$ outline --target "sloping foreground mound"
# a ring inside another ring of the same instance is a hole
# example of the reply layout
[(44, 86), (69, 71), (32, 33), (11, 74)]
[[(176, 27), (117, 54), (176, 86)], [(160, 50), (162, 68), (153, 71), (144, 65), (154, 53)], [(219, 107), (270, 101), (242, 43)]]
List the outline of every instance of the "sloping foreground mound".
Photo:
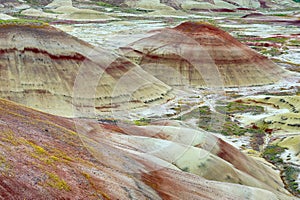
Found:
[(270, 84), (280, 80), (286, 72), (274, 63), (238, 41), (226, 32), (207, 23), (185, 22), (174, 28), (170, 29), (164, 29), (153, 35), (135, 42), (121, 49), (125, 56), (132, 59), (143, 67), (146, 71), (150, 73), (167, 84), (172, 85), (189, 84), (195, 86), (210, 86), (219, 85), (228, 87), (241, 86), (248, 86)]
[[(229, 145), (219, 139), (216, 146), (212, 135), (207, 138), (199, 132), (183, 129), (190, 136), (197, 136), (194, 143), (190, 143), (187, 137), (183, 137), (183, 133), (179, 133), (178, 139), (172, 141), (163, 139), (163, 133), (171, 139), (172, 133), (167, 129), (156, 135), (154, 130), (150, 128), (132, 128), (130, 133), (125, 126), (117, 126), (113, 124), (99, 124), (90, 120), (73, 120), (42, 113), (16, 104), (9, 101), (0, 99), (0, 148), (1, 152), (0, 159), (0, 195), (5, 199), (110, 199), (183, 199), (263, 199), (271, 200), (278, 199), (294, 199), (284, 191), (276, 177), (271, 178), (271, 170), (259, 164), (245, 156)], [(181, 171), (179, 167), (186, 166), (206, 172), (205, 167), (206, 163), (210, 170), (222, 175), (219, 179), (227, 174), (229, 179), (240, 176), (241, 183), (237, 184), (207, 180), (198, 175)], [(179, 159), (175, 166), (170, 162), (170, 156), (177, 155)], [(258, 184), (254, 187), (241, 185), (245, 180), (250, 184), (253, 180)], [(209, 165), (215, 163), (217, 167)], [(209, 145), (215, 145), (211, 149)], [(226, 169), (223, 174), (221, 172)]]
[(101, 111), (104, 109), (117, 108), (121, 105), (132, 107), (142, 106), (149, 102), (165, 98), (171, 88), (152, 76), (148, 74), (138, 66), (127, 59), (119, 57), (102, 49), (96, 49), (91, 45), (50, 26), (43, 24), (33, 24), (16, 21), (11, 24), (2, 24), (0, 27), (0, 96), (28, 106), (52, 113), (65, 116), (73, 116), (73, 106), (88, 110), (87, 112)]

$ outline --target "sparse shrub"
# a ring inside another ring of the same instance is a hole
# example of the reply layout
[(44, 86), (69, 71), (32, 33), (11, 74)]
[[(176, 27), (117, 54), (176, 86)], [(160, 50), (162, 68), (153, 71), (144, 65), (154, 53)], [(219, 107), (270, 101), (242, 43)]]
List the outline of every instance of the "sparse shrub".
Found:
[(280, 157), (280, 153), (281, 155), (285, 150), (286, 149), (277, 145), (271, 145), (267, 147), (264, 151), (262, 155), (265, 159), (274, 164), (283, 163), (283, 161)]
[(266, 49), (261, 51), (261, 53), (266, 55), (267, 54), (273, 56), (277, 56), (283, 54), (283, 52), (282, 52), (277, 48), (272, 47), (271, 49)]
[(300, 169), (292, 166), (287, 166), (284, 171), (285, 177), (286, 183), (287, 181), (287, 185), (289, 189), (289, 190), (298, 195), (300, 195), (300, 189), (298, 189), (299, 187), (298, 183), (294, 181), (298, 178), (300, 171)]
[(109, 7), (110, 8), (115, 6), (108, 3), (101, 1), (100, 1), (96, 3), (98, 4), (96, 5), (104, 7)]

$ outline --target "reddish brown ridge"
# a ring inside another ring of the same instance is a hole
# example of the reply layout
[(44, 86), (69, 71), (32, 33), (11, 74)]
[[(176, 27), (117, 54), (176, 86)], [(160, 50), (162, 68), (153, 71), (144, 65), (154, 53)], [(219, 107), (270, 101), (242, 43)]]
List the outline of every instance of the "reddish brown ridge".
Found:
[(198, 34), (202, 35), (206, 34), (219, 36), (227, 40), (232, 44), (236, 44), (240, 46), (242, 46), (244, 45), (234, 38), (228, 33), (219, 28), (216, 27), (208, 23), (202, 22), (192, 22), (188, 21), (190, 22), (185, 22), (175, 27), (174, 30), (180, 31), (186, 34), (191, 34), (189, 35), (197, 36)]
[(10, 53), (14, 53), (18, 51), (19, 53), (32, 52), (38, 54), (43, 54), (49, 56), (51, 59), (56, 60), (70, 60), (83, 61), (87, 59), (86, 57), (78, 53), (74, 53), (73, 55), (58, 55), (52, 54), (44, 50), (43, 50), (36, 48), (30, 47), (26, 47), (22, 50), (18, 50), (17, 48), (5, 49), (0, 49), (0, 54)]

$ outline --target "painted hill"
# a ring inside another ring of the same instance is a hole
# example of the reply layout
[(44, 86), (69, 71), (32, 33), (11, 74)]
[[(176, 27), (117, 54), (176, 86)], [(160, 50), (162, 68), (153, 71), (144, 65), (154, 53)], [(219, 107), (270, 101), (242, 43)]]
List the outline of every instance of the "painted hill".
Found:
[[(276, 199), (289, 200), (294, 199), (283, 188), (282, 184), (272, 169), (264, 166), (242, 154), (229, 145), (210, 135), (204, 135), (200, 132), (187, 129), (180, 129), (184, 132), (177, 131), (177, 139), (172, 138), (172, 131), (178, 130), (178, 127), (167, 127), (163, 130), (160, 126), (138, 127), (108, 123), (100, 124), (92, 120), (77, 119), (73, 120), (54, 116), (36, 111), (5, 100), (0, 99), (0, 162), (0, 195), (6, 199), (100, 199), (130, 199), (134, 197), (138, 199), (220, 199), (261, 199), (272, 200)], [(213, 177), (213, 172), (208, 179), (201, 177), (201, 169), (204, 174), (208, 172), (204, 165), (214, 164), (220, 168), (213, 166), (209, 169), (219, 173), (224, 172), (220, 177)], [(258, 184), (252, 187), (230, 183), (220, 178), (227, 175), (228, 180), (238, 178), (249, 183)], [(181, 168), (187, 166), (189, 170), (203, 163), (196, 174), (184, 172)], [(179, 158), (176, 163), (170, 162), (170, 158), (163, 154), (164, 150)], [(185, 134), (198, 137), (191, 144)], [(155, 129), (161, 130), (155, 134)], [(170, 139), (163, 139), (164, 135)], [(187, 157), (191, 162), (186, 162)], [(218, 181), (210, 181), (218, 178)], [(189, 151), (181, 151), (185, 149)]]
[(121, 49), (125, 56), (133, 60), (144, 68), (148, 72), (169, 85), (188, 84), (195, 86), (204, 86), (223, 85), (227, 87), (238, 86), (249, 86), (256, 85), (271, 84), (282, 79), (286, 72), (271, 61), (240, 42), (224, 31), (210, 24), (198, 22), (185, 22), (172, 29), (165, 29), (161, 30), (149, 37), (137, 41)]
[[(73, 106), (88, 110), (87, 112), (102, 111), (108, 110), (111, 108), (117, 108), (121, 105), (127, 108), (131, 108), (145, 105), (150, 102), (157, 100), (168, 98), (167, 95), (171, 88), (144, 71), (140, 67), (126, 59), (113, 54), (102, 49), (96, 49), (92, 46), (57, 29), (39, 22), (35, 23), (30, 22), (26, 23), (17, 20), (10, 23), (0, 25), (0, 65), (1, 69), (0, 90), (0, 96), (28, 106), (48, 112), (66, 116), (74, 116)], [(135, 85), (128, 83), (136, 83)]]
[(237, 1), (229, 0), (159, 0), (117, 0), (103, 0), (103, 2), (118, 6), (122, 5), (137, 8), (151, 10), (155, 10), (166, 9), (170, 10), (174, 9), (179, 10), (216, 10), (228, 9), (232, 10), (243, 9), (264, 9), (269, 8), (274, 9), (278, 9), (294, 7), (297, 8), (299, 5), (295, 1), (291, 0), (278, 1), (278, 0), (274, 1), (268, 0), (235, 0)]

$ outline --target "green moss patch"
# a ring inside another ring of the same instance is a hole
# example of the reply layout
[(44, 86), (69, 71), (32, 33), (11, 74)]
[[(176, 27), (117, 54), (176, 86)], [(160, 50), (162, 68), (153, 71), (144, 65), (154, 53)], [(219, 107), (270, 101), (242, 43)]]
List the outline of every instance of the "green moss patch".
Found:
[(4, 26), (7, 25), (22, 25), (38, 27), (48, 26), (48, 23), (43, 22), (45, 21), (37, 20), (21, 19), (12, 19), (10, 20), (0, 20), (0, 25)]

